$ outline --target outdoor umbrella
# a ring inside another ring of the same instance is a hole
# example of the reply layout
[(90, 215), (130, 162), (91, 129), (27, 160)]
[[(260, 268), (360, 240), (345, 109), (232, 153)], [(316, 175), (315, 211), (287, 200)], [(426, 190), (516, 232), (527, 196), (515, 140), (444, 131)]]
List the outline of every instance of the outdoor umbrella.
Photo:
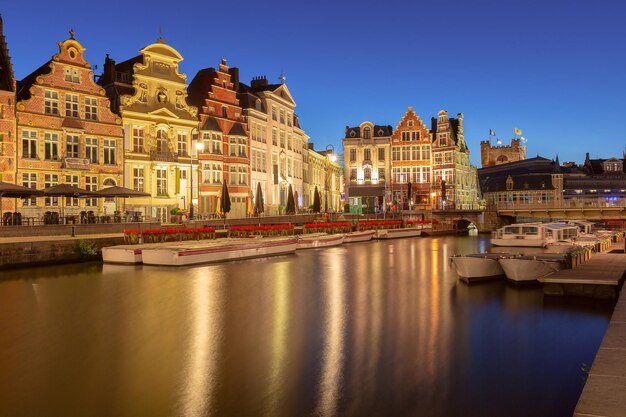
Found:
[(289, 184), (288, 192), (286, 209), (285, 210), (286, 214), (295, 214), (295, 204), (292, 186), (293, 185)]
[(256, 197), (255, 200), (255, 213), (258, 215), (264, 212), (264, 203), (261, 185), (261, 183), (257, 183)]
[[(44, 196), (62, 197), (72, 197), (76, 198), (81, 197), (85, 197), (98, 196), (97, 192), (92, 192), (78, 187), (67, 184), (60, 184), (53, 186), (49, 187), (42, 190)], [(65, 200), (61, 199), (61, 217), (65, 216), (64, 215), (64, 201)]]
[(220, 209), (221, 213), (223, 213), (225, 218), (228, 212), (230, 212), (231, 206), (231, 201), (229, 195), (228, 187), (227, 186), (225, 181), (223, 184), (221, 195), (221, 200)]
[(43, 193), (42, 191), (31, 188), (24, 187), (19, 185), (4, 182), (0, 182), (0, 213), (2, 206), (2, 197), (17, 198), (23, 198), (42, 195)]
[[(150, 197), (149, 193), (134, 190), (129, 188), (118, 186), (112, 186), (103, 189), (94, 193), (100, 197), (120, 197), (124, 199), (123, 204), (125, 209), (125, 198), (142, 197)], [(116, 204), (116, 211), (117, 209), (117, 202)]]
[(217, 198), (216, 202), (215, 213), (221, 216), (222, 214), (221, 208), (222, 202), (221, 204), (222, 198), (222, 192), (221, 188), (218, 192)]
[(315, 213), (319, 213), (321, 210), (321, 205), (319, 193), (316, 185), (315, 188), (314, 193), (313, 208), (313, 212)]
[(255, 209), (253, 199), (253, 194), (251, 189), (248, 191), (247, 206), (246, 212), (247, 216), (253, 216), (254, 214)]

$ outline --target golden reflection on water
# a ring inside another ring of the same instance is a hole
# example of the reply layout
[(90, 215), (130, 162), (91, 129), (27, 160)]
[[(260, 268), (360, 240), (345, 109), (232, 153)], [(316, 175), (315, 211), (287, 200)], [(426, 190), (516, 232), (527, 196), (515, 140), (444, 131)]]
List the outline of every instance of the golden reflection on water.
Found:
[(273, 280), (273, 292), (272, 325), (270, 341), (271, 345), (271, 358), (270, 360), (267, 391), (268, 402), (266, 415), (273, 416), (279, 414), (281, 396), (279, 394), (284, 386), (287, 348), (288, 343), (287, 338), (290, 318), (289, 311), (289, 300), (291, 288), (291, 281), (295, 278), (289, 275), (289, 264), (286, 262), (275, 264)]
[(346, 317), (345, 283), (346, 279), (344, 268), (345, 264), (341, 258), (343, 251), (335, 249), (323, 253), (324, 270), (322, 295), (325, 300), (323, 347), (321, 361), (321, 374), (319, 386), (319, 393), (317, 406), (314, 414), (327, 417), (336, 415), (338, 403), (342, 386), (342, 378), (344, 363), (345, 323)]
[(184, 372), (185, 383), (182, 388), (181, 408), (185, 416), (196, 416), (210, 413), (215, 400), (215, 389), (219, 379), (218, 368), (218, 362), (221, 355), (221, 349), (224, 303), (225, 299), (224, 290), (224, 279), (211, 273), (211, 269), (193, 269), (190, 276), (184, 278), (192, 281), (188, 295), (190, 301), (189, 322), (191, 327), (189, 331), (189, 340), (185, 356), (187, 360)]

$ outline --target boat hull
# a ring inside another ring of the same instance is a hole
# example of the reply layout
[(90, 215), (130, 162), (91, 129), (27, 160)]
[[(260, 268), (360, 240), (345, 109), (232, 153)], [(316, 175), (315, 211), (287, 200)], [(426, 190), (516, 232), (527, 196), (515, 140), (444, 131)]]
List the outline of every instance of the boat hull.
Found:
[(402, 228), (398, 229), (384, 229), (376, 230), (375, 239), (392, 239), (396, 238), (417, 237), (421, 235), (421, 231), (414, 228)]
[(369, 230), (365, 231), (352, 232), (347, 234), (346, 233), (343, 243), (352, 243), (368, 241), (372, 239), (375, 234), (375, 230)]
[(281, 241), (267, 242), (259, 242), (224, 245), (213, 245), (205, 247), (178, 248), (174, 247), (148, 248), (143, 250), (143, 264), (148, 265), (171, 266), (182, 266), (238, 260), (242, 259), (257, 258), (288, 254), (296, 252), (297, 239), (290, 239)]
[(453, 256), (451, 259), (460, 278), (467, 282), (478, 280), (497, 278), (505, 275), (502, 267), (496, 258), (484, 256)]
[(538, 281), (536, 280), (556, 271), (563, 269), (564, 265), (560, 262), (529, 259), (510, 258), (508, 259), (500, 259), (499, 262), (507, 278), (512, 281), (517, 283)]
[(307, 249), (311, 249), (341, 245), (344, 241), (345, 235), (314, 235), (306, 236), (308, 235), (303, 235), (298, 238), (297, 244), (297, 250)]
[(103, 262), (107, 263), (130, 264), (142, 264), (142, 248), (140, 248), (129, 246), (115, 246), (113, 247), (106, 247), (102, 248), (102, 252)]

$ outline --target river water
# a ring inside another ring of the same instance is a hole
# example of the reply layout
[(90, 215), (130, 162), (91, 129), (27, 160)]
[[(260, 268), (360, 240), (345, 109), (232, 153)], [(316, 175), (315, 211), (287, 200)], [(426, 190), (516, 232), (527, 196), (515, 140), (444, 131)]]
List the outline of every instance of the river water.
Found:
[(465, 416), (571, 416), (584, 382), (584, 367), (591, 364), (611, 316), (612, 305), (544, 298), (540, 286), (519, 288), (501, 281), (469, 285), (459, 282), (447, 257), (486, 249), (487, 237), (441, 237), (372, 242), (299, 252), (290, 256), (184, 268), (113, 266), (94, 263), (0, 272), (0, 416)]

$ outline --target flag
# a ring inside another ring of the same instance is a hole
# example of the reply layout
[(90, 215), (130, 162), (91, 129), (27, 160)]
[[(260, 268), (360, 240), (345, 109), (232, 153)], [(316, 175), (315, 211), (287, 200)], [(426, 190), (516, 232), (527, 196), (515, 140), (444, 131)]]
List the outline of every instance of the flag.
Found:
[(494, 132), (491, 128), (489, 131), (490, 136), (495, 136), (495, 130)]
[(523, 132), (519, 129), (515, 127), (514, 130), (515, 135), (521, 135), (522, 133)]

